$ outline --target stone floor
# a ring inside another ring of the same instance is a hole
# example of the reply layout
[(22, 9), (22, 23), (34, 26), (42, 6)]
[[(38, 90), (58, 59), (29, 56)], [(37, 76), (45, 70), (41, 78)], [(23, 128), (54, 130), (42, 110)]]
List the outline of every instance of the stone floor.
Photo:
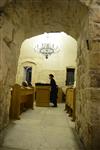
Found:
[(64, 104), (58, 104), (60, 105), (56, 108), (49, 107), (47, 108), (39, 107), (35, 107), (35, 109), (33, 110), (29, 110), (25, 112), (21, 115), (21, 120), (13, 121), (6, 130), (6, 135), (4, 141), (3, 146), (0, 150), (83, 150), (83, 148), (78, 138), (74, 129), (74, 124), (65, 112), (64, 109)]

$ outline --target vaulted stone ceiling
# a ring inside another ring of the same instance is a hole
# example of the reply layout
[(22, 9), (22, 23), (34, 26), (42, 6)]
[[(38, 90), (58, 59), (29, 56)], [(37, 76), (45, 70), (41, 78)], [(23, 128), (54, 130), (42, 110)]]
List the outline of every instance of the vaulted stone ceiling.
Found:
[[(2, 0), (0, 3), (0, 7), (3, 7), (7, 4), (13, 1), (15, 2), (19, 0)], [(88, 6), (89, 5), (91, 4), (93, 0), (80, 0), (80, 2), (81, 2)], [(34, 2), (40, 1), (44, 1), (42, 0), (30, 0), (32, 1), (36, 1)]]
[[(43, 0), (27, 0), (29, 1), (23, 0), (2, 0), (4, 1), (0, 2), (0, 5), (4, 14), (7, 19), (11, 19), (13, 24), (15, 28), (22, 26), (22, 27), (25, 31), (26, 36), (28, 37), (32, 36), (45, 32), (53, 32), (62, 31), (66, 32), (76, 38), (78, 37), (81, 29), (82, 21), (85, 17), (86, 14), (87, 16), (88, 9), (86, 6), (79, 2), (79, 0), (66, 0), (68, 1), (64, 0), (60, 1), (61, 0), (53, 0), (49, 1)], [(91, 2), (89, 1), (90, 0), (86, 1), (86, 4), (88, 4)], [(5, 6), (5, 8), (3, 11), (3, 7)]]

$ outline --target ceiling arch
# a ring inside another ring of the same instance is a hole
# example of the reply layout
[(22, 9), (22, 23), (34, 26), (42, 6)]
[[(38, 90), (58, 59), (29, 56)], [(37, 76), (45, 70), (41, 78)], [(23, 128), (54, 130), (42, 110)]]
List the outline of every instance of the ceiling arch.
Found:
[(62, 0), (63, 1), (57, 0), (46, 1), (44, 0), (31, 0), (25, 1), (27, 0), (21, 0), (23, 1), (17, 0), (18, 1), (13, 0), (4, 10), (5, 17), (6, 17), (11, 20), (11, 24), (12, 23), (14, 27), (16, 32), (21, 28), (23, 29), (25, 34), (25, 38), (28, 38), (33, 36), (38, 35), (45, 32), (58, 32), (63, 31), (70, 35), (76, 39), (77, 39), (79, 35), (82, 28), (82, 25), (84, 21), (86, 18), (88, 11), (88, 7), (77, 0), (72, 0), (68, 1)]

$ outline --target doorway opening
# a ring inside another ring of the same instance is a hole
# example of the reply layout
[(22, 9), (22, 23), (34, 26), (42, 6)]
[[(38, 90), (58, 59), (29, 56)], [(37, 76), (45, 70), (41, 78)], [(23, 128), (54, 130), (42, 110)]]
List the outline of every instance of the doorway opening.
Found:
[[(22, 72), (23, 74), (23, 68), (24, 68), (25, 78), (23, 79), (27, 81), (27, 82), (31, 81), (33, 85), (38, 82), (43, 83), (48, 83), (48, 74), (52, 73), (53, 74), (54, 74), (56, 80), (60, 90), (59, 91), (59, 97), (60, 101), (62, 97), (62, 92), (64, 92), (66, 78), (66, 67), (71, 66), (76, 67), (76, 57), (77, 47), (77, 43), (73, 38), (66, 35), (66, 33), (60, 33), (61, 37), (59, 38), (58, 39), (57, 44), (59, 45), (60, 49), (59, 53), (52, 54), (48, 59), (44, 59), (46, 58), (41, 54), (35, 51), (33, 46), (36, 45), (36, 42), (34, 38), (38, 38), (39, 37), (34, 37), (33, 40), (32, 39), (32, 38), (27, 40), (22, 44), (21, 51), (19, 59), (18, 68), (18, 72), (16, 77), (19, 85), (20, 84), (21, 85), (23, 77)], [(40, 95), (40, 93), (38, 94), (40, 100), (42, 96), (43, 98), (44, 99), (43, 95), (45, 95), (45, 92)], [(33, 112), (29, 113), (29, 115), (33, 118)], [(71, 83), (70, 82), (69, 77), (67, 82)], [(53, 41), (55, 39), (56, 42), (56, 39), (54, 35)], [(31, 106), (31, 104), (27, 105), (23, 105), (26, 106)], [(38, 109), (34, 112), (38, 113)], [(64, 105), (62, 106), (61, 107), (62, 110)], [(31, 42), (30, 40), (34, 41), (35, 42)], [(33, 119), (32, 119), (32, 121), (36, 121)], [(58, 38), (58, 34), (57, 32), (57, 36)], [(32, 63), (33, 61), (33, 65), (32, 67)], [(42, 114), (41, 112), (40, 110), (40, 114)], [(27, 44), (32, 43), (29, 45)], [(47, 109), (50, 111), (52, 111), (48, 109), (50, 108)], [(40, 117), (43, 118), (44, 116)], [(29, 90), (28, 88), (27, 92)], [(48, 112), (45, 113), (48, 114)], [(39, 119), (38, 123), (40, 121)], [(35, 124), (37, 122), (33, 123)], [(30, 98), (29, 96), (29, 98), (28, 101)], [(25, 102), (24, 99), (23, 101)], [(39, 126), (40, 128), (40, 123)], [(51, 34), (53, 34), (52, 32)], [(34, 81), (33, 79), (34, 77)], [(32, 117), (31, 115), (32, 113)], [(57, 118), (59, 118), (58, 116)], [(27, 120), (29, 120), (28, 118)], [(21, 121), (23, 121), (22, 119)], [(16, 146), (15, 144), (14, 146)], [(25, 121), (25, 118), (24, 119)], [(47, 126), (48, 128), (48, 125)]]
[[(77, 43), (75, 39), (68, 35), (64, 32), (56, 32), (52, 33), (46, 33), (39, 35), (33, 37), (25, 40), (22, 44), (20, 54), (18, 65), (16, 80), (17, 84), (21, 84), (23, 79), (22, 75), (23, 71), (20, 71), (24, 69), (24, 74), (25, 72), (24, 79), (25, 80), (29, 80), (31, 81), (33, 85), (38, 82), (41, 83), (49, 83), (48, 74), (53, 73), (57, 82), (58, 86), (63, 87), (65, 86), (68, 81), (69, 83), (69, 74), (67, 78), (66, 75), (66, 68), (69, 68), (67, 67), (72, 66), (72, 68), (76, 69), (76, 65), (77, 47)], [(48, 52), (48, 54), (48, 56), (44, 54), (46, 53), (44, 52)], [(46, 39), (44, 35), (48, 35)], [(51, 52), (51, 48), (52, 49), (52, 53), (50, 53), (49, 52)], [(74, 81), (71, 82), (74, 82), (75, 81), (72, 79), (70, 79)], [(32, 66), (29, 69), (28, 67)], [(27, 75), (26, 77), (26, 73), (27, 71)], [(31, 64), (34, 63), (33, 65)]]
[[(20, 85), (21, 86), (22, 82), (27, 81), (27, 83), (31, 83), (32, 87), (36, 88), (35, 89), (35, 106), (40, 106), (44, 107), (49, 106), (51, 105), (50, 100), (50, 91), (48, 85), (50, 85), (49, 74), (53, 74), (55, 80), (58, 87), (57, 103), (62, 103), (66, 102), (66, 90), (71, 84), (73, 87), (76, 78), (75, 77), (76, 64), (77, 48), (77, 43), (75, 39), (68, 35), (64, 32), (57, 32), (53, 33), (45, 33), (25, 40), (22, 44), (20, 52), (20, 57), (19, 57), (17, 73), (16, 78), (16, 83)], [(41, 87), (37, 87), (41, 85)], [(45, 88), (43, 87), (46, 86)]]

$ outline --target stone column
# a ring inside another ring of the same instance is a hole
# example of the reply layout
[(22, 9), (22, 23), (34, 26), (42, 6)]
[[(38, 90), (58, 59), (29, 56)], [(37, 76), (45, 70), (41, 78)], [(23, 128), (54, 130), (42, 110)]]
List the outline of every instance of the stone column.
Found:
[(100, 148), (100, 7), (99, 2), (92, 5), (91, 5), (88, 16), (90, 16), (83, 23), (83, 27), (82, 25), (83, 30), (81, 33), (78, 43), (78, 47), (77, 70), (77, 100), (76, 104), (77, 108), (76, 115), (76, 129), (82, 141), (85, 145), (85, 147), (89, 150), (99, 150)]

